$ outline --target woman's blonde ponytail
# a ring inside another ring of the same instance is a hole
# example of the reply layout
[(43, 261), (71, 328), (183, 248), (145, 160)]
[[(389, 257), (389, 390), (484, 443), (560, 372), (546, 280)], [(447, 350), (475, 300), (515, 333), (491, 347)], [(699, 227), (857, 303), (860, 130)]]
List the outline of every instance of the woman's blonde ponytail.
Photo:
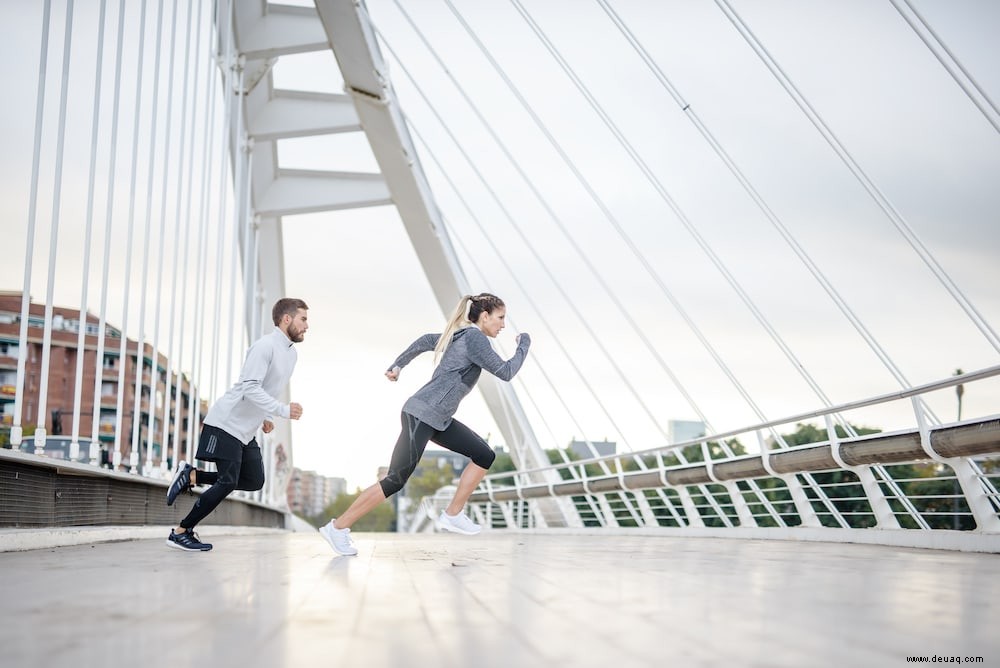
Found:
[(469, 304), (472, 298), (472, 295), (464, 295), (461, 299), (448, 322), (445, 330), (439, 338), (434, 350), (436, 364), (447, 348), (451, 341), (452, 337), (457, 330), (470, 324), (468, 317)]

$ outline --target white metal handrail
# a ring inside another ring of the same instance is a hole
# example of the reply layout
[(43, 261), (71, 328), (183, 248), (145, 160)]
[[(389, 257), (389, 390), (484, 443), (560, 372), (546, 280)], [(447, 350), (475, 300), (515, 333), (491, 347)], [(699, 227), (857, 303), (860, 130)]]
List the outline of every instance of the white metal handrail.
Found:
[[(722, 534), (873, 542), (977, 550), (1000, 550), (1000, 497), (995, 486), (1000, 478), (1000, 414), (935, 426), (928, 425), (919, 397), (931, 392), (1000, 376), (1000, 366), (993, 366), (907, 389), (641, 451), (556, 463), (550, 467), (489, 475), (484, 482), (490, 491), (476, 490), (471, 499), (474, 515), (490, 519), (491, 528), (522, 529), (546, 524), (533, 505), (540, 498), (571, 497), (586, 528), (628, 527), (647, 530), (700, 530)], [(848, 438), (838, 437), (828, 416), (910, 398), (915, 416), (915, 428)], [(759, 453), (712, 458), (708, 444), (747, 434), (759, 434), (817, 418), (826, 418), (827, 440), (792, 447), (770, 446), (761, 437)], [(695, 445), (710, 458), (685, 464), (673, 454)], [(562, 482), (541, 484), (534, 482), (539, 472), (555, 473)], [(587, 469), (613, 472), (593, 475)]]

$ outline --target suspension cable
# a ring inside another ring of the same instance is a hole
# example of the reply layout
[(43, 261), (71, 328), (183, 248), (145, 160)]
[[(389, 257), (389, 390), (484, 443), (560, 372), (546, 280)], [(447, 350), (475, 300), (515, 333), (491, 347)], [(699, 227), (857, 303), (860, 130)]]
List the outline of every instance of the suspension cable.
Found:
[[(892, 5), (929, 49), (992, 126), (1000, 133), (1000, 125), (995, 117), (1000, 114), (996, 104), (972, 76), (909, 0), (890, 0)], [(901, 5), (907, 5), (905, 12)]]
[[(218, 229), (217, 237), (216, 286), (213, 313), (222, 313), (223, 285), (223, 272), (226, 246), (225, 242), (229, 219), (227, 210), (229, 199), (226, 189), (226, 176), (230, 167), (228, 151), (222, 150), (217, 157), (219, 169), (218, 174), (218, 193), (219, 205), (216, 225)], [(222, 117), (222, 142), (227, 141), (231, 136), (232, 77), (233, 73), (231, 51), (233, 12), (230, 4), (227, 20), (223, 28), (221, 16), (217, 16), (217, 62), (222, 72), (223, 113)], [(212, 366), (210, 392), (209, 396), (216, 397), (219, 374), (220, 337), (212, 336)]]
[(473, 172), (490, 194), (496, 204), (523, 242), (525, 247), (532, 255), (562, 297), (564, 302), (573, 312), (580, 322), (583, 329), (589, 334), (616, 372), (623, 383), (629, 390), (646, 413), (655, 428), (666, 438), (666, 432), (639, 393), (589, 324), (577, 305), (572, 300), (535, 248), (476, 165), (466, 150), (453, 134), (437, 110), (421, 89), (402, 62), (397, 57), (383, 36), (383, 41), (397, 62), (460, 151)]
[[(573, 424), (581, 434), (589, 451), (597, 458), (598, 454), (592, 442), (586, 435), (586, 431), (562, 396), (553, 380), (546, 370), (543, 362), (536, 357), (532, 366), (537, 369)], [(520, 375), (516, 378), (521, 389), (518, 393), (527, 397), (550, 436), (552, 442), (555, 447), (558, 441), (555, 433), (540, 406), (533, 396), (527, 384)], [(445, 225), (449, 234), (466, 257), (473, 257), (468, 248), (464, 243), (457, 228), (446, 218), (442, 215), (442, 221)], [(480, 282), (487, 283), (485, 276), (477, 264), (473, 263), (472, 267), (480, 276)], [(514, 319), (508, 316), (507, 323), (516, 331), (521, 332)], [(611, 473), (606, 462), (600, 462), (605, 473)], [(564, 355), (568, 356), (560, 341), (556, 338), (557, 344), (563, 351)], [(543, 314), (539, 313), (540, 318), (545, 322), (547, 328), (552, 329), (548, 324)], [(507, 270), (517, 282), (516, 276), (508, 265)], [(467, 204), (463, 202), (469, 214), (474, 217)], [(432, 155), (432, 160), (441, 168), (440, 163)], [(411, 131), (416, 131), (411, 125)], [(424, 144), (429, 153), (429, 148)]]
[(762, 44), (726, 0), (715, 0), (718, 6), (778, 81), (887, 216), (894, 226), (958, 304), (996, 351), (1000, 353), (1000, 338), (981, 314), (954, 282), (895, 207), (859, 165)]
[[(115, 425), (113, 465), (116, 470), (122, 460), (122, 433), (124, 406), (125, 369), (128, 356), (128, 323), (130, 308), (131, 269), (133, 249), (133, 236), (135, 213), (135, 196), (137, 172), (141, 102), (144, 77), (143, 67), (145, 52), (146, 15), (147, 1), (142, 0), (139, 27), (139, 40), (136, 71), (136, 89), (132, 138), (132, 154), (130, 172), (129, 205), (126, 219), (127, 223), (126, 257), (123, 279), (123, 292), (121, 338), (119, 349), (119, 365), (117, 383), (116, 421)], [(137, 364), (142, 364), (142, 351), (137, 350)]]
[[(538, 370), (555, 397), (562, 406), (579, 433), (581, 433), (588, 448), (596, 458), (598, 454), (590, 439), (586, 437), (586, 432), (556, 386), (541, 360), (536, 357), (533, 364)], [(559, 339), (554, 337), (558, 346), (580, 377), (582, 381), (595, 396), (595, 400), (608, 417), (615, 429), (621, 433), (608, 411), (590, 386), (585, 377), (572, 360)], [(521, 379), (520, 386), (523, 393), (527, 396), (552, 438), (553, 444), (556, 444), (556, 437), (539, 405), (535, 401), (525, 382)], [(544, 315), (526, 294), (528, 294), (518, 280), (516, 274), (506, 262), (502, 261), (507, 271), (538, 313), (540, 319), (550, 331), (554, 331)], [(454, 239), (461, 250), (465, 253), (466, 257), (473, 257), (463, 242), (457, 229), (447, 219), (442, 216), (450, 237)], [(488, 236), (485, 230), (459, 193), (452, 182), (448, 179), (450, 185), (457, 196), (461, 199), (470, 217), (474, 219), (481, 233), (486, 237), (489, 244), (496, 250), (494, 243)], [(440, 171), (442, 167), (425, 142), (421, 139), (428, 154), (437, 165)], [(507, 322), (517, 331), (521, 331), (512, 318), (508, 318)], [(606, 473), (610, 473), (605, 462), (601, 462)], [(411, 124), (410, 129), (419, 138), (415, 129)], [(481, 270), (473, 265), (481, 275)]]
[[(573, 241), (571, 236), (566, 233), (564, 228), (558, 218), (551, 209), (531, 182), (517, 164), (506, 147), (493, 130), (489, 124), (478, 110), (476, 106), (458, 83), (433, 49), (409, 16), (397, 2), (397, 6), (406, 18), (409, 23), (418, 34), (425, 45), (435, 58), (463, 96), (467, 102), (476, 114), (479, 119), (488, 130), (510, 161), (515, 167), (529, 187), (535, 194), (536, 196), (559, 226), (570, 240), (575, 249), (584, 257), (584, 261), (587, 262), (586, 256), (580, 251), (578, 246)], [(517, 231), (519, 232), (527, 247), (537, 256), (537, 254), (529, 241), (523, 234), (513, 221), (506, 209), (496, 196), (494, 192), (489, 186), (479, 173), (474, 164), (468, 157), (464, 150), (455, 138), (453, 134), (429, 101), (413, 78), (406, 70), (406, 68), (398, 58), (396, 58), (400, 63), (400, 65), (409, 78), (413, 81), (414, 86), (424, 99), (429, 108), (433, 111), (435, 115), (446, 131), (460, 149), (468, 162), (479, 176), (487, 190), (492, 194), (497, 205), (506, 213), (508, 218)], [(634, 390), (628, 380), (617, 366), (612, 358), (608, 355), (609, 360), (618, 371), (624, 383), (632, 390), (637, 400), (645, 409), (654, 424), (659, 427), (658, 421), (643, 401), (641, 397)], [(558, 283), (549, 272), (549, 275), (556, 287), (560, 289)], [(569, 301), (567, 296), (566, 300), (575, 310), (575, 305)], [(639, 332), (639, 329), (632, 320), (633, 327)], [(729, 450), (728, 444), (723, 444), (724, 449)], [(449, 5), (452, 9), (453, 13), (457, 14), (449, 2)], [(545, 267), (544, 263), (539, 259), (540, 264)], [(600, 343), (595, 335), (595, 340), (598, 340), (598, 344), (600, 347)], [(614, 300), (614, 295), (609, 291)], [(682, 458), (684, 453), (679, 453)], [(702, 490), (707, 494), (707, 490)], [(666, 437), (666, 433), (662, 434)], [(604, 284), (606, 289), (607, 289), (606, 284)], [(589, 266), (593, 269), (592, 265)], [(712, 497), (708, 495), (710, 499)]]
[(97, 349), (95, 357), (94, 396), (92, 411), (90, 463), (96, 465), (98, 461), (100, 449), (99, 440), (102, 389), (103, 385), (108, 287), (108, 281), (113, 223), (113, 208), (116, 177), (116, 163), (120, 106), (125, 15), (125, 0), (119, 0), (115, 76), (112, 110), (111, 131), (105, 213), (105, 229), (102, 268), (102, 282), (97, 339)]
[[(149, 149), (146, 202), (145, 232), (140, 295), (140, 317), (137, 341), (138, 359), (143, 358), (146, 338), (145, 324), (150, 242), (152, 233), (153, 187), (157, 154), (156, 143), (159, 108), (160, 70), (162, 47), (163, 3), (159, 0), (156, 23), (157, 29), (154, 64), (154, 79), (151, 108), (150, 143)], [(156, 413), (155, 398), (157, 362), (157, 337), (159, 305), (157, 300), (156, 317), (151, 349), (149, 395), (147, 410), (147, 441), (145, 471), (151, 466), (151, 456), (153, 437), (153, 421)], [(143, 363), (137, 363), (135, 373), (134, 387), (135, 417), (132, 424), (132, 438), (133, 446), (130, 456), (131, 473), (136, 473), (142, 448), (140, 438), (142, 377)], [(166, 175), (168, 171), (173, 87), (169, 84), (167, 93), (166, 116), (167, 116), (164, 141), (164, 183), (160, 206), (165, 206), (166, 186)], [(173, 82), (174, 41), (175, 31), (172, 27), (169, 73), (166, 81)], [(162, 218), (159, 239), (160, 255), (162, 259), (164, 241)], [(175, 16), (177, 4), (173, 4)]]
[[(199, 215), (201, 221), (199, 243), (200, 254), (197, 273), (196, 285), (202, 285), (203, 281), (207, 282), (207, 271), (208, 233), (210, 225), (209, 206), (210, 181), (212, 170), (211, 153), (215, 143), (215, 123), (213, 122), (216, 99), (217, 86), (212, 84), (211, 76), (214, 65), (211, 56), (207, 60), (207, 66), (202, 64), (201, 33), (195, 50), (198, 55), (197, 71), (204, 70), (206, 90), (204, 94), (208, 99), (206, 119), (203, 129), (203, 148), (201, 160), (201, 172), (204, 176), (201, 180)], [(193, 434), (200, 434), (201, 414), (200, 410), (203, 391), (203, 365), (204, 312), (207, 299), (207, 291), (203, 289), (196, 291), (196, 298), (195, 361), (193, 377), (198, 380), (192, 391), (192, 409), (189, 416)], [(198, 0), (199, 17), (202, 13), (203, 0)], [(218, 285), (213, 291), (218, 295)], [(200, 108), (195, 103), (193, 109)], [(192, 153), (192, 168), (194, 158)]]
[[(468, 215), (494, 252), (495, 256), (507, 272), (528, 303), (537, 313), (540, 321), (552, 335), (551, 340), (555, 341), (558, 348), (584, 385), (589, 391), (613, 427), (624, 440), (626, 434), (617, 424), (573, 358), (566, 349), (559, 337), (555, 336), (555, 331), (542, 310), (531, 296), (531, 292), (523, 284), (498, 248), (495, 242), (447, 172), (428, 143), (423, 138), (418, 129), (407, 120), (408, 126), (416, 139), (423, 145), (423, 149), (429, 157), (465, 209)], [(560, 393), (556, 391), (556, 385), (544, 368), (539, 359), (535, 364), (573, 422), (581, 432), (585, 433), (573, 412), (565, 402)], [(456, 228), (444, 219), (449, 226), (452, 236), (462, 245)], [(471, 255), (466, 251), (467, 257)], [(387, 48), (391, 49), (387, 43)]]
[[(85, 349), (85, 339), (88, 328), (88, 309), (89, 269), (91, 256), (97, 156), (100, 119), (100, 106), (102, 95), (102, 74), (107, 0), (101, 0), (99, 10), (93, 108), (91, 132), (91, 146), (86, 210), (85, 237), (82, 254), (83, 260), (81, 287), (80, 311), (74, 383), (74, 394), (72, 426), (69, 459), (74, 462), (79, 456), (79, 442)], [(93, 402), (97, 402), (99, 395), (95, 393)]]
[[(775, 213), (700, 118), (692, 106), (680, 93), (625, 23), (606, 0), (596, 0), (662, 86), (669, 94), (737, 180), (779, 234), (844, 315), (902, 387), (907, 388), (911, 385), (902, 372), (841, 295), (808, 254), (795, 237)], [(837, 418), (846, 429), (854, 430), (838, 413)]]
[[(591, 259), (585, 252), (532, 180), (528, 176), (489, 122), (453, 75), (440, 56), (403, 8), (399, 0), (394, 0), (395, 4), (428, 50), (451, 81), (513, 167), (556, 225), (566, 240), (589, 270), (592, 277), (597, 281), (623, 317), (651, 354), (679, 392), (698, 415), (704, 418), (704, 414), (649, 338), (609, 285)], [(454, 13), (459, 16), (449, 0), (445, 0)]]
[[(571, 168), (577, 174), (581, 181), (585, 183), (585, 181), (576, 169), (568, 158), (555, 141), (551, 136), (544, 124), (540, 122), (536, 115), (530, 108), (530, 107), (516, 91), (516, 88), (511, 84), (509, 80), (503, 72), (501, 68), (497, 65), (495, 61), (488, 53), (485, 48), (472, 31), (462, 17), (458, 13), (450, 3), (449, 0), (446, 0), (456, 17), (463, 25), (467, 31), (480, 46), (481, 49), (487, 56), (493, 64), (496, 69), (500, 72), (510, 88), (515, 92), (522, 104), (526, 109), (532, 116), (541, 129), (555, 146), (556, 146), (563, 158)], [(415, 87), (424, 99), (427, 104), (431, 109), (437, 117), (439, 121), (452, 138), (453, 141), (461, 148), (460, 144), (457, 141), (444, 122), (429, 101), (420, 88), (416, 83), (413, 77), (409, 75), (409, 74), (404, 65), (400, 64), (407, 76), (413, 81)], [(586, 184), (588, 190), (601, 207), (606, 213), (611, 221), (616, 224), (622, 237), (628, 241), (630, 245), (636, 253), (637, 256), (639, 256), (641, 261), (645, 262), (645, 260), (637, 250), (631, 244), (631, 242), (617, 224), (613, 217), (608, 210), (599, 199), (593, 191), (593, 189), (589, 187), (589, 184)], [(748, 393), (743, 390), (741, 385), (737, 382), (734, 377), (730, 374), (731, 379), (733, 380), (736, 387), (742, 391), (743, 391), (744, 395), (750, 404), (755, 407), (755, 405), (750, 398)], [(647, 267), (651, 274), (657, 281), (660, 285), (665, 294), (672, 298), (669, 292), (656, 275), (647, 264)], [(711, 503), (715, 506), (716, 504), (713, 496), (709, 493), (707, 489), (699, 486), (700, 490), (707, 496), (705, 497), (711, 499)], [(633, 393), (640, 404), (645, 408), (647, 413), (652, 417), (650, 412), (646, 405), (642, 400), (640, 396), (633, 390)], [(516, 161), (512, 159), (503, 144), (496, 137), (494, 132), (494, 138), (497, 142), (504, 150), (507, 154), (512, 163), (516, 165)], [(732, 454), (732, 451), (728, 443), (723, 442), (721, 445), (723, 451), (729, 454)], [(683, 452), (678, 451), (676, 455), (681, 463), (686, 463), (686, 458)], [(691, 326), (693, 331), (700, 334), (699, 330), (695, 327), (693, 321), (688, 320), (689, 326)], [(728, 372), (728, 367), (722, 362), (721, 358), (717, 357), (717, 360), (722, 368)], [(675, 306), (682, 315), (686, 318), (688, 318), (679, 304), (675, 303)], [(703, 338), (703, 343), (705, 343), (707, 349), (714, 354), (714, 349)], [(784, 442), (782, 437), (780, 434), (774, 433), (774, 437), (779, 441), (783, 443)], [(630, 384), (624, 376), (619, 370), (620, 375), (621, 375), (624, 382), (631, 388)], [(494, 199), (496, 199), (498, 204), (502, 210), (506, 211), (506, 210), (499, 201), (494, 194)], [(534, 252), (534, 250), (530, 243), (525, 238), (524, 240), (528, 247)], [(761, 491), (757, 488), (756, 482), (752, 486), (754, 490), (758, 493)], [(467, 101), (473, 109), (475, 109), (475, 105), (466, 97)], [(491, 193), (492, 194), (493, 192), (485, 182), (480, 175), (481, 180), (483, 180), (484, 184)], [(481, 117), (480, 113), (480, 119), (488, 128), (489, 124)], [(763, 413), (758, 410), (758, 414), (761, 419), (764, 419)], [(464, 94), (464, 92), (459, 85), (455, 82), (456, 87)], [(654, 417), (652, 422), (658, 427), (660, 426)], [(703, 421), (707, 427), (708, 423), (704, 418), (704, 415), (701, 414)], [(420, 32), (413, 23), (414, 22), (410, 21), (416, 31), (420, 34)], [(558, 222), (558, 218), (552, 213), (554, 220)], [(466, 154), (466, 159), (471, 165), (472, 163)], [(692, 407), (693, 405), (697, 411), (697, 408), (693, 401), (691, 401)], [(663, 433), (664, 437), (667, 437), (666, 433), (661, 429), (661, 433)], [(447, 72), (447, 68), (441, 63), (443, 69)], [(530, 184), (530, 180), (525, 176), (525, 180)], [(391, 50), (391, 46), (386, 42), (387, 47)], [(513, 226), (513, 221), (508, 214), (508, 216)], [(591, 393), (596, 397), (596, 394), (591, 389)], [(617, 365), (614, 364), (613, 360), (611, 360), (613, 365), (617, 368)], [(612, 423), (615, 424), (612, 418), (608, 415), (609, 419), (612, 419)], [(473, 170), (478, 172), (473, 164)], [(515, 229), (517, 229), (520, 233), (520, 231), (515, 224)], [(684, 392), (683, 387), (680, 387), (681, 391)], [(558, 285), (553, 278), (553, 282), (558, 286)], [(424, 42), (430, 48), (425, 39)], [(540, 201), (544, 202), (539, 195)], [(438, 59), (439, 63), (441, 62), (439, 57)], [(396, 56), (397, 61), (400, 60)], [(431, 50), (433, 54), (433, 49), (431, 49)], [(524, 236), (522, 233), (522, 239)], [(571, 304), (573, 302), (567, 302)], [(608, 356), (610, 360), (610, 355), (608, 355)], [(621, 432), (620, 428), (619, 430), (620, 434)], [(421, 38), (423, 39), (422, 33)], [(436, 53), (435, 56), (437, 58)], [(537, 190), (536, 193), (537, 196)]]
[[(513, 82), (465, 20), (451, 5), (450, 0), (446, 0), (456, 17), (532, 120), (604, 215), (611, 224), (650, 277), (654, 280), (662, 293), (724, 374), (748, 404), (763, 420), (763, 415), (749, 394), (718, 352), (654, 269), (649, 261), (624, 230), (615, 216), (590, 183), (575, 165), (572, 160)], [(685, 397), (691, 407), (710, 431), (710, 421), (691, 396), (678, 383), (678, 388)]]
[[(510, 0), (536, 35), (615, 137), (683, 226), (738, 295), (740, 299), (807, 383), (823, 401), (830, 402), (825, 394), (774, 328), (693, 224), (648, 165), (584, 84), (523, 6), (519, 0)], [(745, 395), (752, 404), (759, 417), (763, 417), (754, 403)]]
[(74, 0), (68, 0), (66, 9), (62, 72), (58, 121), (58, 126), (50, 239), (44, 325), (39, 390), (39, 411), (35, 441), (35, 454), (43, 454), (46, 429), (49, 373), (51, 358), (55, 272), (57, 264), (58, 236), (61, 210), (62, 188), (62, 177), (65, 147), (66, 118), (72, 38), (72, 29)]
[[(430, 102), (420, 91), (422, 96), (454, 142), (467, 161), (473, 171), (479, 178), (486, 188), (492, 193), (494, 198), (498, 205), (506, 214), (507, 219), (519, 234), (524, 242), (526, 248), (528, 248), (546, 273), (558, 291), (562, 294), (564, 301), (574, 312), (582, 324), (584, 329), (589, 333), (604, 354), (622, 377), (626, 385), (631, 386), (620, 370), (603, 344), (587, 323), (583, 315), (575, 304), (574, 305), (558, 281), (538, 255), (531, 243), (525, 236), (514, 222), (512, 217), (503, 206), (499, 199), (489, 186), (482, 174), (480, 173), (466, 151), (447, 127), (443, 120)], [(507, 268), (514, 275), (519, 287), (537, 312), (542, 313), (541, 309), (537, 307), (533, 300), (530, 296), (530, 292), (517, 280), (514, 270)], [(493, 243), (491, 237), (483, 230), (484, 235), (489, 241), (495, 251), (497, 256), (506, 266), (506, 262), (499, 250)], [(383, 35), (382, 39), (390, 53), (396, 58), (395, 53)], [(400, 63), (401, 68), (419, 90), (419, 87), (409, 74), (408, 70)], [(611, 416), (607, 414), (609, 419), (624, 438), (625, 432), (618, 427)], [(642, 401), (637, 392), (632, 388), (633, 393), (639, 402)], [(576, 365), (572, 358), (568, 354), (566, 355), (576, 369)], [(587, 382), (581, 371), (581, 379), (585, 383)], [(658, 423), (654, 420), (654, 426), (659, 427)], [(457, 192), (457, 188), (452, 184), (453, 189)], [(596, 397), (596, 393), (591, 389), (591, 391)], [(478, 225), (478, 219), (474, 217)]]
[(30, 291), (34, 251), (34, 240), (36, 221), (39, 169), (43, 124), (51, 8), (51, 0), (44, 0), (38, 83), (36, 101), (35, 130), (28, 214), (24, 272), (19, 339), (17, 374), (13, 420), (11, 434), (11, 445), (18, 449), (22, 441), (22, 408), (24, 393), (25, 370), (28, 353), (27, 329), (30, 316)]
[[(639, 394), (635, 389), (599, 339), (586, 322), (582, 315), (545, 264), (541, 259), (531, 243), (516, 224), (512, 217), (487, 182), (438, 112), (411, 75), (408, 70), (392, 49), (385, 37), (380, 35), (381, 39), (427, 105), (463, 155), (473, 171), (477, 175), (500, 209), (505, 213), (508, 220), (519, 234), (524, 242), (526, 247), (531, 251), (550, 278), (555, 287), (563, 294), (565, 303), (577, 314), (586, 329), (591, 335), (608, 360), (618, 373), (623, 382), (631, 391), (637, 402), (645, 411), (652, 421), (654, 426), (659, 429), (664, 439), (668, 441), (668, 436)], [(589, 385), (584, 374), (577, 369), (581, 378), (604, 411), (606, 416), (617, 431), (624, 437), (624, 431), (619, 427), (609, 411), (605, 409), (597, 394)], [(705, 486), (697, 486), (715, 507), (717, 503)], [(683, 453), (678, 451), (677, 456), (680, 461), (686, 464), (686, 459)], [(503, 258), (494, 244), (490, 241), (496, 251), (498, 257)], [(527, 295), (527, 291), (521, 286), (522, 291)], [(452, 184), (453, 190), (458, 191)], [(484, 236), (488, 237), (483, 229)], [(575, 365), (570, 357), (571, 364)]]

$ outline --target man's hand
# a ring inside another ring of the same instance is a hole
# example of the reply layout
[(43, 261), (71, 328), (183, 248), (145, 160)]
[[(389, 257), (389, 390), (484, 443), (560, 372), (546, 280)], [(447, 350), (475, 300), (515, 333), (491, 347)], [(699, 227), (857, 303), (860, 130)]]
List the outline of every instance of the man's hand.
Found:
[(262, 429), (265, 434), (271, 432), (274, 428), (274, 423), (269, 420), (264, 420), (263, 422)]
[(297, 420), (300, 418), (303, 412), (302, 406), (297, 403), (293, 402), (289, 404), (290, 414), (290, 419)]
[(398, 380), (400, 369), (400, 367), (393, 367), (393, 369), (385, 372), (385, 375), (388, 380), (395, 382)]

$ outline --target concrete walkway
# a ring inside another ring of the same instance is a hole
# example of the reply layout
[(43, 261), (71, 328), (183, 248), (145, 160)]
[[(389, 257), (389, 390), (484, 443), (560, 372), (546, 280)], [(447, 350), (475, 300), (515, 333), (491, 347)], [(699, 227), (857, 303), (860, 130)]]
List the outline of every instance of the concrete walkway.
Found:
[(983, 657), (982, 665), (1000, 665), (1000, 556), (858, 545), (616, 535), (515, 534), (496, 532), (479, 536), (358, 534), (359, 557), (336, 557), (317, 533), (269, 533), (258, 535), (213, 535), (207, 526), (201, 536), (216, 545), (210, 553), (187, 553), (167, 548), (161, 538), (0, 553), (0, 590), (4, 594), (0, 626), (0, 665), (13, 667), (303, 666), (414, 667), (849, 666), (904, 666), (908, 656)]

